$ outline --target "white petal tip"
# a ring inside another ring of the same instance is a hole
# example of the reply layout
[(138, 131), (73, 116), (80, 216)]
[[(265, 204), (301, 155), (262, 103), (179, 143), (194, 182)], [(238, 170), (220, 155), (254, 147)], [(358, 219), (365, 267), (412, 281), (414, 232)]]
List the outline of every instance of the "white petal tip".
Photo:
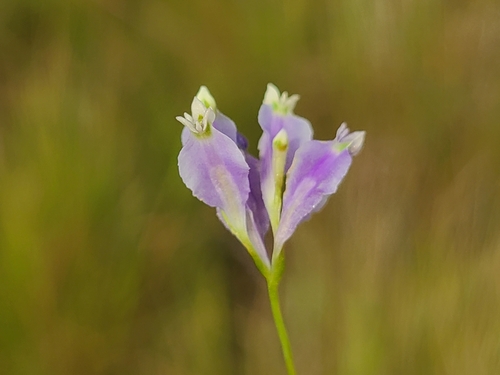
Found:
[(273, 84), (272, 83), (268, 83), (263, 102), (264, 104), (271, 105), (279, 101), (280, 97), (280, 92), (278, 88)]
[(280, 93), (279, 89), (273, 84), (269, 82), (264, 98), (263, 103), (272, 107), (274, 112), (284, 115), (293, 113), (295, 107), (297, 103), (300, 98), (300, 96), (296, 94), (289, 96), (287, 91)]
[(364, 145), (366, 131), (357, 131), (350, 134), (346, 137), (346, 141), (349, 141), (348, 149), (351, 155), (355, 155), (359, 153)]
[(213, 108), (215, 111), (217, 107), (215, 99), (214, 98), (206, 86), (202, 85), (195, 96), (204, 104), (206, 108)]

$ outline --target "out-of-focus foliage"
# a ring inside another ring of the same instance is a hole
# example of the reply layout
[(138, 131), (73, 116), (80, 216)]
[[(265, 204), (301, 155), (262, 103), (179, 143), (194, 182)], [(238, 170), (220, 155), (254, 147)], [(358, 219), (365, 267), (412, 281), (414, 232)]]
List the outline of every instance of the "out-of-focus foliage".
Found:
[(194, 199), (179, 179), (176, 164), (181, 126), (173, 118), (185, 112), (200, 84), (208, 85), (222, 110), (234, 119), (254, 146), (261, 135), (255, 118), (268, 81), (302, 97), (295, 112), (311, 120), (319, 138), (330, 138), (342, 120), (354, 130), (367, 130), (366, 146), (342, 186), (323, 211), (301, 227), (287, 247), (287, 268), (282, 293), (299, 374), (500, 374), (500, 26), (500, 4), (493, 0), (458, 1), (438, 0), (287, 0), (163, 0), (126, 1), (106, 0), (4, 0), (0, 2), (0, 373), (4, 375), (101, 374), (280, 374), (285, 373), (263, 283), (244, 250), (220, 225), (213, 211)]

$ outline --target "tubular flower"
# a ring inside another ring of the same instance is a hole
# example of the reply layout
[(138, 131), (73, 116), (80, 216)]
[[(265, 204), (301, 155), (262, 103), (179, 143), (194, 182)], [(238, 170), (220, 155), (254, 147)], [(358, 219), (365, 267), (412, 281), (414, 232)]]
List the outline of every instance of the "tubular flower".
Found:
[[(268, 272), (281, 252), (284, 244), (294, 232), (298, 225), (324, 206), (329, 197), (336, 191), (352, 163), (352, 157), (360, 151), (364, 142), (365, 132), (351, 132), (343, 122), (334, 140), (328, 141), (312, 140), (313, 132), (309, 121), (292, 113), (299, 98), (296, 94), (289, 97), (287, 92), (280, 93), (276, 86), (268, 84), (262, 105), (259, 111), (258, 120), (263, 132), (258, 144), (260, 160), (247, 153), (248, 140), (237, 129), (233, 121), (218, 110), (214, 99), (206, 87), (202, 86), (192, 102), (190, 113), (176, 119), (184, 125), (181, 139), (183, 147), (178, 159), (181, 178), (194, 195), (208, 205), (216, 208), (218, 216), (228, 230), (232, 232), (248, 250), (263, 273)], [(273, 262), (271, 264), (263, 240), (270, 225), (274, 236)]]

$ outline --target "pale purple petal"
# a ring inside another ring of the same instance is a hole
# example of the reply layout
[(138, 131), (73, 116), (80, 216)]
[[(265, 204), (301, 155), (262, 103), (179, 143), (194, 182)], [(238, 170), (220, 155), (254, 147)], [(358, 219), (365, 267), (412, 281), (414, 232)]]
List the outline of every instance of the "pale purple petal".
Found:
[(183, 146), (185, 145), (189, 137), (190, 138), (192, 134), (192, 133), (190, 129), (186, 126), (184, 126), (182, 131), (181, 134), (181, 142)]
[(269, 217), (262, 198), (260, 179), (260, 165), (259, 160), (247, 153), (245, 155), (246, 161), (250, 168), (249, 174), (250, 194), (247, 203), (248, 209), (252, 212), (257, 231), (263, 239), (269, 228)]
[(283, 199), (281, 219), (275, 239), (275, 247), (279, 252), (283, 245), (291, 236), (299, 224), (324, 205), (328, 196), (334, 193), (349, 169), (352, 159), (347, 149), (338, 153), (334, 148), (334, 141), (318, 141), (314, 140), (306, 143), (297, 151), (294, 161), (287, 174), (286, 187)]
[(210, 206), (219, 208), (227, 216), (228, 224), (234, 231), (246, 231), (246, 216), (245, 209), (250, 190), (248, 177), (249, 168), (242, 153), (231, 139), (213, 127), (210, 134), (200, 137), (190, 133), (186, 135), (185, 143), (178, 157), (180, 175), (187, 187), (192, 190), (193, 195)]
[(250, 240), (255, 250), (265, 265), (269, 268), (271, 263), (264, 243), (264, 237), (262, 236), (261, 229), (258, 228), (258, 224), (256, 218), (251, 210), (247, 210), (247, 232)]
[(288, 146), (285, 165), (285, 172), (290, 167), (295, 153), (302, 143), (312, 140), (313, 131), (310, 123), (305, 119), (290, 113), (286, 115), (274, 112), (270, 105), (263, 104), (259, 111), (258, 120), (263, 132), (258, 145), (261, 163), (261, 177), (262, 191), (265, 203), (269, 212), (272, 211), (272, 205), (275, 195), (275, 173), (273, 173), (273, 140), (278, 133), (284, 128), (288, 139)]
[(213, 127), (215, 128), (230, 138), (233, 142), (237, 143), (237, 129), (235, 123), (228, 117), (219, 111), (218, 111), (214, 122), (213, 123)]
[[(302, 143), (312, 139), (313, 133), (312, 127), (309, 121), (292, 113), (284, 115), (273, 111), (271, 105), (263, 104), (259, 110), (258, 121), (263, 131), (263, 134), (259, 143), (259, 150), (261, 153), (261, 160), (272, 155), (268, 150), (272, 150), (272, 142), (275, 136), (283, 129), (286, 131), (289, 143), (288, 147), (287, 158), (285, 169), (289, 169), (295, 153)], [(266, 160), (266, 164), (271, 162)]]

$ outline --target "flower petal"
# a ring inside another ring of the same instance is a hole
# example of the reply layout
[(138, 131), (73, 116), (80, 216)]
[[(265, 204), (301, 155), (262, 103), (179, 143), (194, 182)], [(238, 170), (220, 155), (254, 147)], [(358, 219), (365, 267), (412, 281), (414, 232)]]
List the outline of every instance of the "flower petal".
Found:
[[(258, 146), (261, 163), (261, 179), (263, 199), (267, 209), (270, 215), (275, 216), (275, 211), (280, 208), (275, 207), (276, 188), (277, 186), (276, 176), (285, 174), (291, 164), (296, 151), (305, 142), (311, 140), (313, 133), (311, 125), (309, 121), (292, 113), (284, 115), (274, 111), (271, 105), (263, 104), (259, 110), (258, 121), (263, 130)], [(281, 130), (285, 130), (288, 143), (285, 163), (283, 172), (273, 171), (273, 160), (275, 156), (273, 149), (273, 140)]]
[(272, 141), (279, 131), (285, 128), (289, 141), (289, 157), (286, 159), (289, 161), (288, 166), (291, 164), (291, 161), (295, 152), (302, 143), (312, 139), (313, 131), (310, 122), (306, 119), (294, 114), (283, 115), (274, 111), (270, 105), (264, 104), (259, 108), (258, 121), (264, 133), (263, 136), (266, 135), (270, 138), (267, 142), (267, 145), (261, 143), (264, 141), (259, 141), (259, 150), (263, 147), (268, 146), (272, 146)]
[(182, 179), (188, 188), (192, 190), (193, 195), (210, 206), (219, 208), (227, 220), (227, 224), (235, 236), (239, 232), (246, 232), (246, 203), (250, 190), (248, 177), (249, 168), (242, 153), (231, 139), (216, 129), (212, 127), (210, 135), (205, 137), (198, 137), (192, 133), (182, 133), (186, 140), (178, 158), (179, 170)]
[(267, 87), (263, 101), (263, 103), (268, 105), (272, 105), (275, 103), (279, 102), (281, 93), (280, 95), (279, 89), (273, 84), (271, 83), (268, 83)]
[[(218, 130), (222, 133), (229, 137), (234, 142), (238, 144), (239, 139), (236, 126), (234, 122), (228, 117), (219, 111), (218, 111), (212, 125), (212, 127)], [(191, 131), (188, 129), (187, 120), (179, 116), (175, 118), (185, 126), (181, 134), (181, 139), (182, 145), (185, 145), (187, 139), (190, 135)]]
[(269, 228), (269, 217), (262, 198), (260, 179), (260, 165), (259, 160), (247, 153), (245, 155), (246, 161), (250, 168), (249, 174), (250, 194), (247, 203), (248, 209), (252, 212), (255, 222), (255, 226), (258, 232), (263, 239)]
[(334, 141), (321, 141), (313, 140), (306, 143), (297, 151), (292, 165), (287, 174), (286, 187), (283, 199), (281, 219), (275, 239), (275, 248), (278, 253), (282, 250), (283, 245), (291, 236), (299, 224), (324, 205), (328, 196), (334, 193), (350, 167), (352, 158), (347, 149), (338, 153), (334, 147)]
[[(264, 242), (263, 238), (259, 232), (252, 211), (247, 208), (246, 215), (247, 232), (241, 236), (237, 236), (240, 241), (247, 249), (252, 256), (252, 257), (256, 254), (266, 268), (269, 269), (271, 264)], [(217, 208), (216, 211), (217, 216), (226, 228), (227, 230), (231, 231), (231, 229), (228, 225), (224, 216), (219, 208)]]
[(262, 228), (259, 228), (259, 224), (251, 210), (247, 210), (247, 232), (254, 249), (267, 268), (269, 269), (271, 264), (266, 249), (264, 242), (264, 238), (261, 232)]
[(206, 86), (202, 85), (196, 95), (196, 96), (207, 108), (211, 107), (215, 112), (217, 108), (216, 102), (214, 98)]
[(213, 123), (213, 127), (215, 128), (230, 138), (233, 142), (237, 143), (237, 128), (234, 122), (228, 117), (218, 110), (216, 117)]
[(186, 116), (190, 116), (186, 113), (185, 112), (184, 116), (177, 116), (176, 119), (183, 124), (185, 128), (183, 129), (187, 129), (191, 131), (194, 131), (195, 129), (193, 126), (192, 121)]
[(195, 96), (192, 102), (191, 107), (191, 111), (194, 121), (198, 121), (198, 117), (204, 115), (207, 109), (201, 100), (200, 100)]

